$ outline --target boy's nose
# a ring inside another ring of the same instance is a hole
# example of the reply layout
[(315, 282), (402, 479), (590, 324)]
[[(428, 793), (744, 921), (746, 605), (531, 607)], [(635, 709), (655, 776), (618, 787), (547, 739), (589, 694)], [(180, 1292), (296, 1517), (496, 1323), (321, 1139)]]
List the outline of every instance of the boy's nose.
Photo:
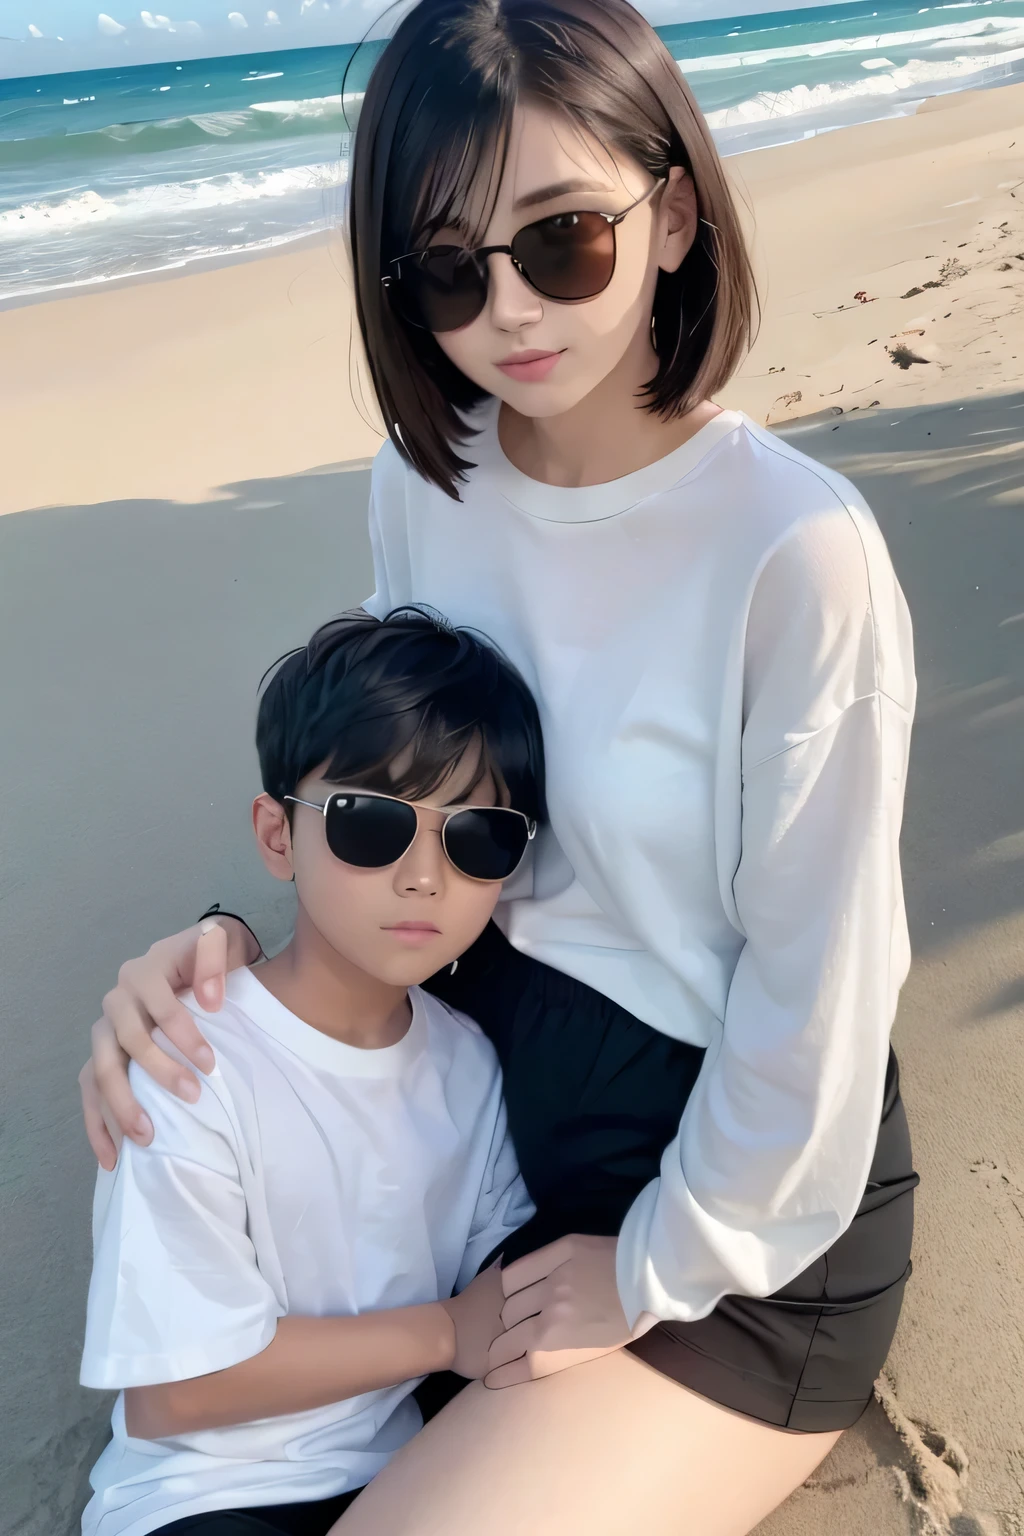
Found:
[(443, 889), (445, 857), (439, 831), (421, 826), (412, 844), (396, 867), (394, 884), (397, 893), (403, 895), (436, 895)]

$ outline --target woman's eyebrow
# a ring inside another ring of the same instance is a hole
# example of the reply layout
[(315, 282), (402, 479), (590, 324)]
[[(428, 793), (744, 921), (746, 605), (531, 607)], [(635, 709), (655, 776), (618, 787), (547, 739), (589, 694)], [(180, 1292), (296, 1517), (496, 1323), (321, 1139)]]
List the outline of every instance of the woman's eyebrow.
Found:
[(526, 193), (516, 200), (513, 208), (517, 211), (544, 203), (572, 193), (583, 192), (591, 192), (604, 193), (613, 190), (608, 185), (582, 178), (574, 178)]

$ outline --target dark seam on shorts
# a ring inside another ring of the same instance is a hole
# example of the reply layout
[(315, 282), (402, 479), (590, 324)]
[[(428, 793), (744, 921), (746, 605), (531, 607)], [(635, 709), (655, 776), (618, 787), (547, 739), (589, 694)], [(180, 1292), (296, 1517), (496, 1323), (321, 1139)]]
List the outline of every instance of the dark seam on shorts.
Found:
[[(790, 1425), (799, 1396), (801, 1384), (810, 1359), (815, 1340), (820, 1327), (823, 1313), (819, 1310), (807, 1344), (807, 1349), (793, 1388), (793, 1396), (790, 1408), (786, 1421), (786, 1428)], [(823, 1294), (827, 1297), (829, 1280), (828, 1251), (823, 1255), (824, 1267)]]
[[(793, 1388), (792, 1400), (785, 1427), (789, 1428), (799, 1397), (801, 1384), (810, 1359), (815, 1340), (822, 1321), (822, 1312), (819, 1308), (807, 1345), (807, 1349)], [(827, 1285), (827, 1269), (826, 1271), (826, 1287)]]

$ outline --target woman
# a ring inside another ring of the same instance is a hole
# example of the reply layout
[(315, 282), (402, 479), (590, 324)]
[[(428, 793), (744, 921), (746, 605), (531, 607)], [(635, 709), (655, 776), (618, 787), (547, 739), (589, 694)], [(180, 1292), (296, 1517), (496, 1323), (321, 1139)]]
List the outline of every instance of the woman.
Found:
[[(909, 618), (878, 529), (852, 486), (713, 402), (749, 340), (753, 296), (749, 266), (723, 172), (693, 99), (657, 35), (624, 0), (423, 0), (399, 26), (372, 75), (355, 138), (350, 221), (358, 317), (390, 440), (374, 463), (371, 522), (377, 589), (371, 612), (417, 601), (492, 634), (527, 676), (540, 705), (549, 767), (551, 832), (499, 922), (436, 988), (478, 1018), (500, 1051), (513, 1138), (538, 1213), (504, 1254), (505, 1309), (487, 1380), (460, 1391), (370, 1486), (335, 1527), (341, 1536), (386, 1532), (746, 1533), (800, 1484), (865, 1408), (893, 1335), (909, 1265), (915, 1177), (889, 1032), (909, 959), (897, 847), (915, 690)], [(146, 1140), (124, 1074), (124, 1051), (169, 1086), (186, 1084), (149, 1036), (157, 1021), (200, 1069), (210, 1064), (172, 995), (193, 982), (218, 999), (225, 969), (252, 958), (252, 938), (226, 918), (162, 942), (124, 968), (94, 1034), (95, 1071), (82, 1074), (91, 1140), (103, 1162), (114, 1155), (103, 1118)]]

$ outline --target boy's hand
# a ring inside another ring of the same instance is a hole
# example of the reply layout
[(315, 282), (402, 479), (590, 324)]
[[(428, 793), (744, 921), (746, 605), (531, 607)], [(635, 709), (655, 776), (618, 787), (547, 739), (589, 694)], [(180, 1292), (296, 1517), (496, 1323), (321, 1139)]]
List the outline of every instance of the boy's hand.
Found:
[(492, 1342), (503, 1330), (501, 1312), (505, 1299), (499, 1261), (480, 1274), (458, 1295), (441, 1302), (455, 1326), (456, 1338), (455, 1354), (450, 1369), (459, 1375), (471, 1379), (481, 1379), (488, 1368), (488, 1353)]

